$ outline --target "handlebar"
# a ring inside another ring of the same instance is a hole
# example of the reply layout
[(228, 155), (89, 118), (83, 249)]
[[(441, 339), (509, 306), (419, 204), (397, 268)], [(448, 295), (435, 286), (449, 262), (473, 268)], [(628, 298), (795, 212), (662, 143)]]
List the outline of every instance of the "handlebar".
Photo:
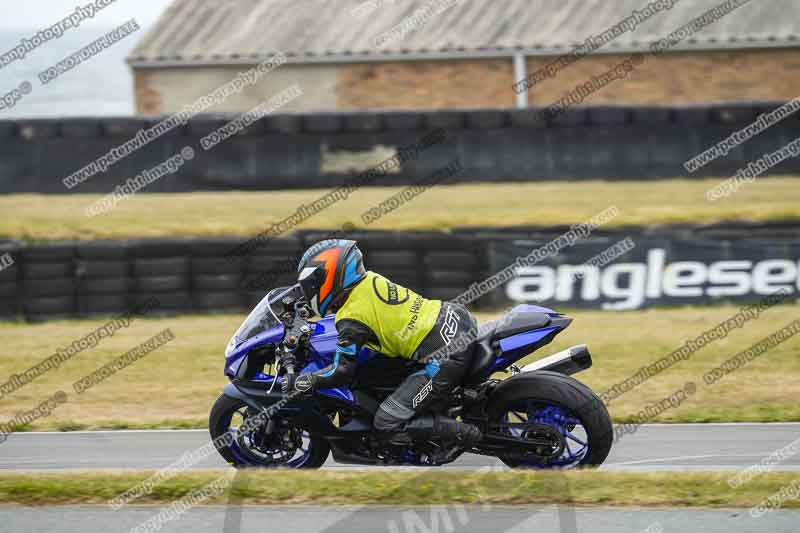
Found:
[(284, 302), (287, 308), (290, 304), (294, 311), (287, 318), (285, 324), (286, 330), (279, 353), (280, 365), (286, 371), (286, 378), (292, 381), (296, 373), (295, 369), (298, 362), (297, 359), (298, 350), (302, 358), (311, 334), (311, 329), (308, 320), (311, 316), (302, 300), (293, 302)]

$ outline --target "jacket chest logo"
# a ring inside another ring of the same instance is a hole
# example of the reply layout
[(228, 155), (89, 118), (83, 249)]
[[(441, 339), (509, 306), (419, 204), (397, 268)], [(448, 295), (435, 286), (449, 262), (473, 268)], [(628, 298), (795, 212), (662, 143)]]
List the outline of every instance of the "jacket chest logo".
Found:
[[(397, 305), (405, 303), (409, 298), (409, 290), (406, 288), (401, 288), (388, 280), (383, 280), (384, 283), (381, 283), (379, 288), (378, 278), (373, 278), (372, 281), (373, 289), (377, 297), (383, 302), (389, 305)], [(405, 293), (401, 293), (404, 289)]]

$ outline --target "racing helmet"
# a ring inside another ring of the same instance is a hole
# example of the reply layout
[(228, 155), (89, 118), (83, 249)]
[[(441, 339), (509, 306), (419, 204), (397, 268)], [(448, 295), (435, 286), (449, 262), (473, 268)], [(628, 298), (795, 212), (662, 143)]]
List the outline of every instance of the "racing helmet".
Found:
[(321, 241), (313, 245), (303, 254), (298, 266), (298, 282), (311, 307), (318, 315), (323, 316), (335, 306), (340, 305), (342, 296), (357, 283), (363, 279), (366, 275), (362, 254), (357, 245), (356, 241), (340, 239), (331, 239)]

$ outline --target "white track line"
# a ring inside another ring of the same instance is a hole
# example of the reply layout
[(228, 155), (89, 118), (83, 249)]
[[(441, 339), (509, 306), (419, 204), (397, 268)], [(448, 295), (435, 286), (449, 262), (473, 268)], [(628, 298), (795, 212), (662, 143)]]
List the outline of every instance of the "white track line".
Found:
[(614, 463), (604, 463), (603, 466), (619, 466), (659, 462), (696, 459), (717, 458), (751, 457), (760, 458), (773, 452), (773, 450), (762, 453), (734, 454), (716, 454), (685, 456), (668, 457), (647, 459)]

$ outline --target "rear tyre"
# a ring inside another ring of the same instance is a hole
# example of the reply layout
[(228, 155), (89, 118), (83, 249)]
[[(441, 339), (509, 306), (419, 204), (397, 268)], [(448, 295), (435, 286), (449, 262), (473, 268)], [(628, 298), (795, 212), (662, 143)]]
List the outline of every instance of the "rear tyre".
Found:
[(613, 439), (613, 425), (607, 410), (601, 399), (588, 387), (572, 377), (549, 371), (540, 371), (531, 374), (512, 377), (517, 383), (508, 382), (500, 387), (490, 400), (487, 410), (491, 426), (500, 426), (505, 435), (522, 436), (526, 424), (545, 424), (555, 427), (565, 439), (566, 447), (560, 456), (544, 460), (534, 454), (525, 457), (513, 456), (498, 456), (510, 468), (536, 468), (543, 469), (586, 467), (596, 467), (603, 463), (610, 451)]
[(219, 453), (228, 463), (237, 468), (257, 467), (264, 468), (294, 468), (313, 469), (321, 467), (327, 459), (330, 449), (326, 440), (312, 435), (293, 425), (286, 419), (276, 418), (279, 426), (272, 438), (264, 438), (264, 425), (248, 434), (237, 431), (238, 427), (250, 417), (255, 416), (259, 413), (240, 400), (223, 394), (216, 401), (212, 408), (209, 419), (209, 429), (211, 437)]

